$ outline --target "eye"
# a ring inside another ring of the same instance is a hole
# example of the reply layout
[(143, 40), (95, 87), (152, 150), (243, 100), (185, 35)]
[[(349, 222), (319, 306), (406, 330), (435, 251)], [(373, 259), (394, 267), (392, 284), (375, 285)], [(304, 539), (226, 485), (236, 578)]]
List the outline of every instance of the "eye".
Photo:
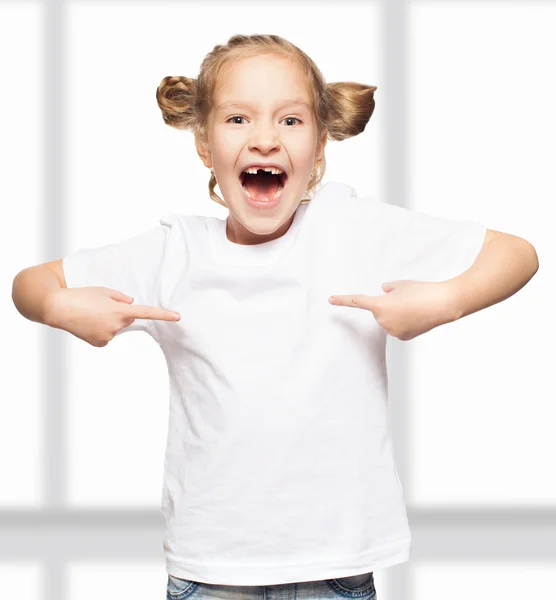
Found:
[[(287, 117), (282, 120), (294, 120), (300, 123), (302, 123), (303, 122), (299, 119), (295, 117)], [(240, 116), (233, 116), (226, 120), (226, 122), (229, 122), (233, 120), (231, 119), (244, 119), (244, 117)], [(233, 123), (236, 124), (243, 124), (241, 123)]]
[(300, 122), (298, 123), (302, 123), (303, 122), (299, 119), (295, 117), (287, 117), (284, 119), (282, 120), (294, 120)]

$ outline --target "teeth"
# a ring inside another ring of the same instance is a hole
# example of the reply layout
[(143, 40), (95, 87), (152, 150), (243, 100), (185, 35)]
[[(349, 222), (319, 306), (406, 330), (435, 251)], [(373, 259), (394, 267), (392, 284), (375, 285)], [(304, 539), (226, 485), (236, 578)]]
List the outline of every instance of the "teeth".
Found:
[(276, 192), (274, 193), (273, 198), (274, 199), (276, 199), (280, 194), (283, 189), (283, 186), (280, 184)]
[[(260, 168), (260, 169), (273, 174), (278, 175), (282, 174), (284, 172), (283, 171), (277, 168), (271, 167), (267, 168)], [(245, 173), (253, 174), (257, 174), (258, 168), (254, 167), (250, 167), (244, 170)]]

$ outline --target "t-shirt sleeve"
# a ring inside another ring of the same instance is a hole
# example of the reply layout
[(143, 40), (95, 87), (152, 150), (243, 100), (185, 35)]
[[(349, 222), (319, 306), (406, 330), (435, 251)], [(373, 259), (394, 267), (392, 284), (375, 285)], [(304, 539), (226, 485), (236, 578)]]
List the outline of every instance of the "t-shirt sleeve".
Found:
[(482, 247), (487, 230), (485, 226), (473, 220), (456, 220), (431, 215), (379, 201), (371, 196), (354, 198), (355, 204), (354, 217), (358, 218), (357, 226), (362, 239), (367, 239), (365, 246), (377, 259), (383, 281), (407, 279), (426, 281), (443, 281), (458, 276), (469, 268), (474, 262)]
[[(157, 306), (157, 301), (161, 268), (171, 231), (171, 219), (162, 218), (159, 225), (139, 234), (116, 243), (94, 248), (81, 248), (63, 258), (63, 270), (68, 288), (102, 286), (117, 290), (134, 298), (132, 305)], [(119, 331), (117, 335), (130, 331), (144, 331), (151, 333), (153, 321), (148, 319), (136, 319), (131, 325)]]

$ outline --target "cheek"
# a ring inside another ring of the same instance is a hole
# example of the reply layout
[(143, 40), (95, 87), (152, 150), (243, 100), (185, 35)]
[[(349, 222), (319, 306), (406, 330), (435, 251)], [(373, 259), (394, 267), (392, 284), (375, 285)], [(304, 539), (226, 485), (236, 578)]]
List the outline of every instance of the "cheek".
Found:
[(314, 153), (308, 154), (306, 153), (300, 156), (296, 162), (296, 167), (299, 173), (309, 177), (313, 169), (314, 161)]
[(213, 153), (219, 155), (224, 156), (228, 156), (233, 153), (234, 149), (241, 147), (243, 141), (243, 136), (237, 132), (233, 132), (229, 129), (221, 128), (217, 128), (214, 133), (213, 138)]
[(292, 140), (288, 143), (287, 141), (285, 145), (293, 160), (295, 160), (298, 169), (311, 172), (312, 170), (316, 154), (316, 149), (311, 137), (296, 140)]

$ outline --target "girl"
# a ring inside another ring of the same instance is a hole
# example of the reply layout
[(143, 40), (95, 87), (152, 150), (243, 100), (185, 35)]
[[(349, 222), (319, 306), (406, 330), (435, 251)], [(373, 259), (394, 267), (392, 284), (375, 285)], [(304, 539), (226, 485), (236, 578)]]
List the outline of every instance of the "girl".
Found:
[[(167, 360), (170, 382), (170, 415), (161, 506), (167, 527), (164, 541), (168, 598), (262, 598), (273, 589), (289, 598), (376, 598), (373, 571), (409, 560), (411, 537), (387, 419), (387, 379), (385, 353), (387, 334), (406, 340), (508, 297), (532, 277), (538, 265), (533, 247), (523, 239), (488, 230), (477, 222), (442, 219), (359, 196), (347, 183), (329, 182), (319, 188), (325, 169), (326, 139), (342, 140), (362, 133), (373, 112), (376, 87), (351, 82), (327, 83), (314, 62), (299, 48), (277, 35), (236, 35), (206, 55), (197, 78), (165, 77), (157, 90), (157, 101), (168, 126), (193, 131), (198, 155), (210, 171), (209, 196), (228, 209), (227, 219), (173, 213), (160, 219), (160, 225), (134, 237), (105, 247), (79, 250), (62, 259), (25, 269), (14, 279), (14, 303), (25, 317), (65, 330), (95, 346), (104, 346), (115, 336), (134, 329), (148, 332), (160, 346)], [(492, 269), (505, 259), (503, 281)], [(334, 307), (329, 295), (342, 294)], [(213, 191), (218, 181), (223, 199)]]

